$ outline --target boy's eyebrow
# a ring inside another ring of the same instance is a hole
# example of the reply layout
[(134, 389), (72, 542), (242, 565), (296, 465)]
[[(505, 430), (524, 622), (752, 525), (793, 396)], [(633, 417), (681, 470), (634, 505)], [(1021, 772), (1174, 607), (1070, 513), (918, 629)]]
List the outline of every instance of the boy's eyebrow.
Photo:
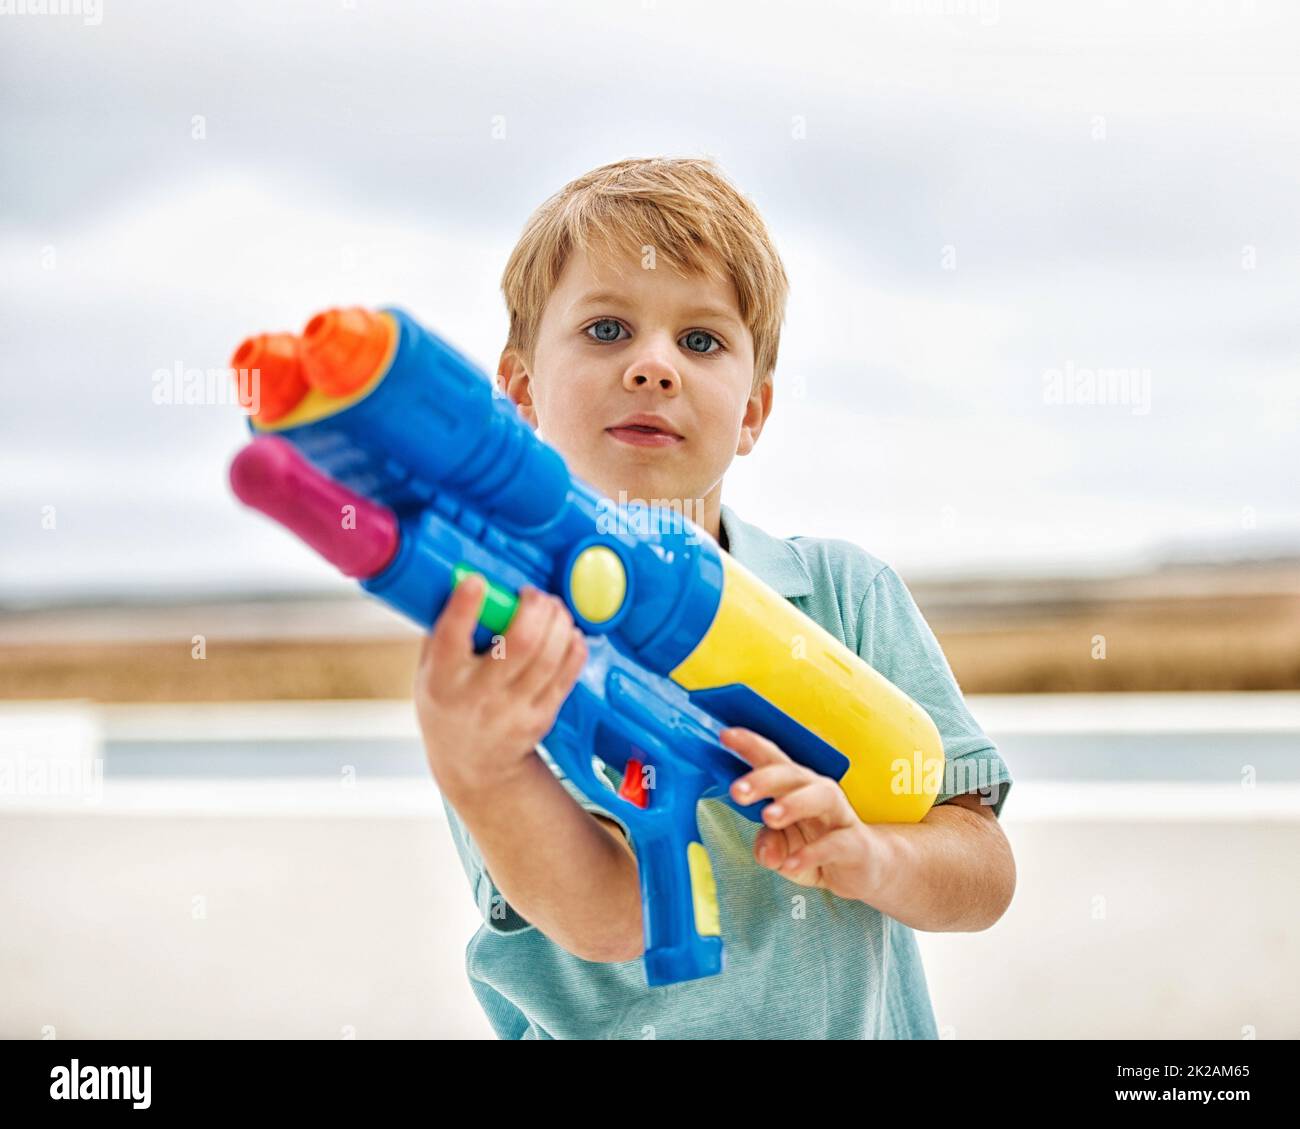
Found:
[[(615, 291), (594, 291), (579, 298), (570, 309), (575, 311), (586, 305), (629, 303), (626, 296)], [(707, 305), (684, 310), (684, 317), (706, 317), (729, 321), (736, 325), (742, 324), (735, 314), (721, 307)]]
[(571, 309), (576, 310), (586, 305), (601, 304), (615, 304), (626, 302), (626, 298), (622, 295), (611, 291), (595, 291), (582, 296), (573, 303)]

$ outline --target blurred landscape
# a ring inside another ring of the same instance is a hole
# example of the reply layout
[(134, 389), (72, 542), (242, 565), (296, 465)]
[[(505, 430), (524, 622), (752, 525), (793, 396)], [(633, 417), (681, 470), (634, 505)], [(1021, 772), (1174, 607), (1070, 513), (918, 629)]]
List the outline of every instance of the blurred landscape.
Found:
[[(945, 650), (959, 682), (967, 693), (1300, 690), (1300, 556), (1242, 560), (1169, 560), (1146, 572), (1090, 577), (977, 577), (934, 579), (904, 577)], [(389, 699), (408, 697), (420, 643), (418, 629), (357, 589), (336, 593), (235, 595), (196, 602), (98, 599), (0, 604), (0, 699), (84, 699), (104, 702)]]
[[(16, 864), (0, 869), (1, 1037), (144, 1038), (492, 1038), (465, 971), (465, 953), (481, 923), (424, 750), (410, 693), (422, 635), (417, 627), (307, 555), (303, 583), (262, 589), (183, 587), (190, 574), (179, 569), (167, 587), (65, 588), (58, 595), (12, 589), (0, 602), (0, 834)], [(995, 927), (978, 933), (917, 932), (941, 1038), (1297, 1038), (1300, 983), (1286, 973), (1300, 958), (1295, 902), (1272, 895), (1291, 881), (1300, 835), (1300, 560), (1296, 540), (1224, 539), (1152, 548), (1149, 567), (1077, 564), (1073, 571), (900, 572), (942, 645), (975, 715), (1010, 767), (1016, 784), (1001, 819), (1017, 860), (1017, 898)]]

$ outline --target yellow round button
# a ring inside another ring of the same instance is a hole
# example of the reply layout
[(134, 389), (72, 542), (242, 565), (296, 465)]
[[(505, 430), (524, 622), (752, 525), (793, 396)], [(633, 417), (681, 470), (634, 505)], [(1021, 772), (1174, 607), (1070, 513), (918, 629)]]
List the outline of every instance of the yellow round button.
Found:
[(589, 623), (601, 623), (613, 617), (622, 606), (626, 593), (626, 574), (619, 555), (607, 546), (593, 545), (581, 552), (575, 560), (570, 573), (569, 585), (575, 608)]

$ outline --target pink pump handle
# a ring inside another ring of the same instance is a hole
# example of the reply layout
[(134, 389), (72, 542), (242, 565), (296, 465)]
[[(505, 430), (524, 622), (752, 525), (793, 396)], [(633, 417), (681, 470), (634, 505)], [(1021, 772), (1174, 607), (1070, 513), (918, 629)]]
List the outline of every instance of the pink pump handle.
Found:
[[(230, 483), (238, 499), (282, 524), (347, 576), (361, 580), (377, 575), (392, 561), (401, 540), (398, 520), (392, 510), (352, 491), (323, 474), (287, 441), (274, 436), (258, 437), (239, 452), (230, 466)], [(349, 516), (344, 509), (348, 506), (355, 507)]]

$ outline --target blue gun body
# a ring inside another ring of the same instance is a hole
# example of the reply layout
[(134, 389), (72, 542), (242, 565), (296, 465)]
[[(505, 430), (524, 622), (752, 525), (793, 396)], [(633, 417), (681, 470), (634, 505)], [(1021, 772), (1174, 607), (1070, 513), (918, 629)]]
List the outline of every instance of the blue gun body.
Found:
[[(618, 507), (568, 471), (560, 454), (544, 444), (474, 364), (400, 310), (389, 308), (398, 336), (388, 371), (364, 397), (341, 410), (297, 426), (249, 429), (285, 438), (335, 481), (392, 509), (401, 523), (400, 549), (384, 571), (361, 581), (362, 587), (423, 627), (434, 623), (459, 576), (472, 570), (508, 594), (530, 584), (561, 597), (588, 638), (589, 660), (542, 744), (561, 770), (593, 801), (627, 826), (639, 865), (645, 933), (644, 968), (651, 987), (717, 974), (724, 966), (714, 884), (699, 836), (696, 808), (701, 799), (718, 799), (757, 823), (766, 801), (742, 807), (730, 798), (729, 785), (751, 767), (720, 742), (725, 727), (744, 724), (774, 739), (794, 758), (838, 779), (849, 762), (834, 748), (742, 685), (689, 692), (667, 677), (706, 633), (722, 598), (723, 568), (717, 545), (678, 513), (657, 507)], [(617, 553), (628, 587), (618, 614), (597, 623), (584, 618), (569, 586), (574, 563), (592, 545)], [(593, 756), (622, 774), (633, 760), (653, 773), (646, 807), (622, 797), (593, 763)], [(494, 633), (480, 623), (474, 635), (477, 652), (490, 648)]]

